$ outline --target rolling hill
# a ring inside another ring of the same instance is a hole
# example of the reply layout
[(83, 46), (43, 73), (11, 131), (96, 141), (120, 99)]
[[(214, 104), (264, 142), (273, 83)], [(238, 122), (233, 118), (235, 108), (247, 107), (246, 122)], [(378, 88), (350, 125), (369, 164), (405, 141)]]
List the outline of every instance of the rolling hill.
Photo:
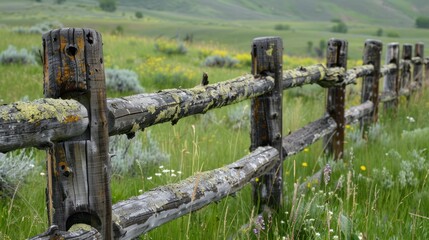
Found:
[(296, 21), (328, 21), (332, 19), (342, 19), (343, 21), (350, 22), (403, 27), (413, 27), (416, 16), (425, 15), (429, 10), (429, 2), (425, 0), (362, 0), (358, 1), (354, 0), (327, 0), (323, 1), (315, 0), (266, 0), (262, 2), (257, 0), (180, 0), (176, 1), (156, 0), (119, 0), (118, 5), (125, 7), (142, 8), (150, 10), (169, 12), (202, 18), (207, 18), (237, 20), (255, 19), (277, 20), (282, 19)]

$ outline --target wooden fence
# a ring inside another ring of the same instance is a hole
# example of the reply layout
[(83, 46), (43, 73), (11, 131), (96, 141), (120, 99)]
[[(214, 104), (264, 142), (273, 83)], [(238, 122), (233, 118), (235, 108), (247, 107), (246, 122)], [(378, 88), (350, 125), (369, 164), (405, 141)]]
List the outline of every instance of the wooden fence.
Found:
[[(284, 71), (282, 67), (283, 46), (280, 37), (255, 38), (251, 46), (252, 64), (251, 73), (234, 79), (214, 84), (202, 84), (190, 89), (174, 89), (161, 91), (157, 93), (141, 94), (120, 98), (106, 99), (101, 34), (91, 29), (65, 28), (51, 31), (43, 35), (44, 61), (44, 98), (30, 102), (19, 102), (0, 106), (0, 152), (6, 152), (21, 148), (35, 147), (47, 149), (47, 205), (50, 229), (32, 239), (51, 239), (55, 237), (67, 239), (132, 239), (170, 221), (221, 199), (241, 189), (247, 184), (253, 182), (253, 195), (255, 204), (277, 210), (282, 204), (282, 160), (299, 152), (319, 139), (324, 139), (327, 153), (332, 155), (337, 159), (342, 157), (344, 149), (344, 125), (360, 121), (362, 128), (377, 121), (379, 101), (384, 101), (384, 110), (396, 111), (399, 95), (408, 96), (422, 86), (429, 76), (429, 60), (423, 58), (423, 44), (417, 42), (413, 58), (411, 45), (404, 43), (402, 57), (399, 57), (400, 45), (396, 43), (388, 44), (385, 65), (381, 66), (382, 43), (375, 40), (367, 40), (364, 47), (363, 64), (347, 70), (347, 56), (348, 44), (346, 40), (331, 39), (328, 44), (326, 65), (320, 64)], [(205, 113), (211, 109), (236, 103), (251, 98), (251, 153), (235, 162), (211, 171), (199, 173), (180, 182), (159, 187), (127, 200), (112, 205), (110, 190), (110, 161), (108, 152), (109, 136), (126, 133), (130, 138), (138, 131), (159, 123), (170, 121), (174, 124), (183, 117)], [(286, 136), (282, 136), (282, 94), (284, 90), (308, 84), (317, 84), (328, 89), (326, 115), (302, 128)], [(356, 82), (359, 77), (363, 78), (362, 86), (361, 105), (345, 110), (345, 86)], [(384, 91), (379, 95), (379, 79), (384, 76)], [(67, 232), (75, 223), (85, 227), (73, 232)], [(251, 180), (257, 177), (261, 180), (257, 183)]]

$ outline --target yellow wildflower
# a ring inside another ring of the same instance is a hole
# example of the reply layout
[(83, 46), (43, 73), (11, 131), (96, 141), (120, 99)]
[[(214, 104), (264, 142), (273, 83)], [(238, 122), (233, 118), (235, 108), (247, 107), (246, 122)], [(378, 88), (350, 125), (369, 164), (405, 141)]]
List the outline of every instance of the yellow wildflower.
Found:
[(307, 162), (303, 162), (302, 165), (304, 167), (308, 167), (308, 163)]
[(366, 171), (367, 169), (365, 165), (361, 165), (360, 167), (361, 171)]

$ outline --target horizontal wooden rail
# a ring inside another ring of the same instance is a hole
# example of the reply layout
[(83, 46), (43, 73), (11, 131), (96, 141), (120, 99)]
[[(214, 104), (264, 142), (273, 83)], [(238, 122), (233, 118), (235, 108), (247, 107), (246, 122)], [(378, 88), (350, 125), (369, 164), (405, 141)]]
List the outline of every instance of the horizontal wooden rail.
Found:
[[(174, 124), (180, 119), (187, 116), (204, 113), (211, 109), (226, 106), (262, 95), (271, 91), (274, 85), (273, 78), (269, 77), (264, 77), (257, 80), (251, 75), (245, 75), (235, 79), (210, 85), (196, 87), (188, 89), (174, 89), (164, 90), (157, 93), (141, 94), (120, 98), (108, 99), (107, 103), (109, 111), (109, 135), (124, 134), (129, 134), (156, 124), (170, 121)], [(320, 64), (284, 72), (282, 81), (283, 89), (291, 88), (301, 86), (305, 84), (318, 84), (324, 87), (347, 85), (355, 82), (356, 78), (364, 76), (372, 73), (373, 69), (372, 65), (366, 65), (353, 68), (346, 72), (341, 68), (327, 68)]]
[[(336, 123), (333, 118), (327, 115), (327, 116), (313, 122), (283, 138), (283, 142), (282, 145), (284, 149), (285, 156), (291, 156), (296, 154), (300, 152), (305, 148), (309, 146), (321, 138), (333, 133), (337, 127)], [(362, 104), (351, 108), (345, 112), (345, 120), (346, 124), (350, 124), (355, 123), (359, 119), (364, 116), (370, 113), (374, 107), (372, 102), (368, 101)]]
[(397, 64), (391, 63), (386, 65), (385, 65), (381, 67), (380, 72), (381, 77), (385, 76), (389, 74), (391, 74), (398, 70), (397, 66), (395, 65)]
[[(273, 166), (278, 155), (278, 151), (272, 147), (260, 147), (250, 154), (236, 162), (221, 168), (206, 172), (198, 173), (194, 176), (180, 182), (159, 187), (127, 200), (120, 202), (112, 206), (115, 237), (121, 239), (132, 239), (161, 225), (193, 211), (195, 211), (209, 204), (222, 199), (244, 187), (251, 179), (259, 176), (267, 171)], [(306, 147), (325, 136), (332, 133), (336, 127), (335, 121), (331, 117), (326, 116), (283, 138), (282, 145), (288, 157), (301, 151)], [(370, 101), (347, 110), (345, 117), (348, 124), (355, 122), (358, 119), (372, 111), (373, 105)]]
[(272, 90), (274, 86), (274, 81), (272, 77), (267, 77), (256, 80), (252, 75), (248, 74), (231, 80), (204, 86), (201, 85), (190, 89), (172, 89), (160, 91), (157, 93), (135, 95), (121, 98), (108, 99), (109, 119), (109, 135), (128, 133), (132, 133), (140, 129), (143, 129), (152, 125), (165, 122), (172, 121), (173, 124), (183, 117), (206, 112), (211, 109), (233, 104), (241, 101), (259, 96)]
[[(274, 84), (272, 77), (264, 77), (257, 80), (250, 74), (227, 81), (205, 86), (201, 85), (190, 89), (176, 89), (164, 90), (157, 93), (141, 94), (120, 98), (107, 99), (109, 123), (109, 135), (129, 134), (156, 124), (170, 121), (174, 123), (184, 117), (206, 112), (211, 109), (229, 105), (270, 92)], [(0, 107), (0, 153), (27, 147), (44, 147), (49, 146), (54, 142), (70, 139), (84, 133), (88, 125), (88, 114), (84, 106), (74, 100), (48, 99), (42, 99), (31, 102), (19, 102), (6, 105)], [(327, 68), (320, 64), (294, 70), (285, 71), (283, 75), (283, 89), (291, 88), (315, 83), (325, 87), (351, 84), (355, 82), (356, 78), (369, 74), (373, 71), (373, 67), (368, 65), (352, 68), (346, 72), (341, 68)], [(385, 72), (391, 71), (389, 66)]]
[(72, 138), (80, 135), (86, 131), (89, 122), (88, 117), (88, 113), (85, 107), (76, 101), (72, 100), (48, 99), (41, 99), (31, 102), (18, 102), (0, 106), (0, 152), (5, 152), (25, 147), (48, 147), (54, 142)]

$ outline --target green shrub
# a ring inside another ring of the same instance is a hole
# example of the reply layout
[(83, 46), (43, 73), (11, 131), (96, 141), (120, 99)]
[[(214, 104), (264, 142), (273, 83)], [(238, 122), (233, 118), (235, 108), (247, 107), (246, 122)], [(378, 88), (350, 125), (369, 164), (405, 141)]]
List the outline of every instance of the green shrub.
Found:
[(230, 68), (235, 67), (239, 64), (239, 61), (229, 56), (222, 56), (214, 55), (212, 56), (208, 56), (205, 60), (203, 64), (204, 66), (211, 67), (226, 67)]
[(162, 41), (157, 41), (154, 45), (155, 50), (162, 53), (169, 55), (183, 55), (187, 53), (187, 49), (183, 42), (178, 42), (174, 43), (172, 42), (166, 41), (160, 40)]
[(0, 153), (0, 197), (5, 196), (10, 196), (14, 191), (18, 184), (24, 181), (26, 176), (35, 168), (33, 155), (33, 151), (27, 152), (23, 150), (18, 152), (12, 152), (5, 154)]
[(107, 68), (106, 70), (105, 68), (106, 80), (106, 86), (108, 90), (120, 92), (125, 92), (132, 91), (130, 92), (140, 93), (144, 92), (144, 89), (140, 84), (137, 73), (133, 71), (125, 69), (111, 69)]
[(337, 19), (335, 19), (331, 21), (337, 24), (332, 27), (332, 32), (341, 33), (346, 33), (348, 32), (348, 28), (346, 24), (341, 20)]
[(274, 28), (274, 29), (279, 31), (290, 30), (290, 26), (286, 24), (276, 24)]
[(16, 47), (11, 45), (10, 44), (8, 48), (7, 49), (0, 53), (0, 64), (6, 65), (9, 64), (36, 64), (36, 61), (35, 56), (30, 53), (25, 49), (22, 49), (18, 51)]
[(235, 106), (228, 111), (228, 116), (227, 118), (228, 126), (232, 126), (230, 127), (235, 130), (242, 129), (250, 129), (250, 106), (247, 104), (240, 104)]
[(145, 142), (138, 139), (128, 140), (126, 136), (124, 135), (115, 136), (110, 138), (110, 151), (113, 155), (111, 160), (112, 166), (112, 173), (122, 175), (133, 175), (137, 173), (137, 168), (143, 171), (149, 167), (147, 166), (155, 166), (169, 161), (170, 155), (164, 152), (160, 149), (159, 145), (151, 136), (150, 131), (147, 131)]
[(415, 24), (417, 28), (429, 28), (429, 17), (423, 17), (421, 16), (417, 18)]
[(116, 11), (116, 0), (99, 0), (99, 5), (102, 10), (108, 12), (112, 12)]
[(123, 26), (119, 25), (117, 25), (115, 29), (110, 33), (113, 35), (122, 35), (124, 34), (124, 30)]
[(387, 32), (387, 37), (394, 38), (398, 38), (401, 36), (396, 32), (389, 32), (388, 34)]
[(141, 11), (137, 11), (136, 13), (135, 11), (135, 17), (139, 19), (143, 18), (143, 13)]
[(374, 35), (379, 36), (383, 36), (383, 30), (384, 29), (380, 28), (376, 31), (376, 34)]

